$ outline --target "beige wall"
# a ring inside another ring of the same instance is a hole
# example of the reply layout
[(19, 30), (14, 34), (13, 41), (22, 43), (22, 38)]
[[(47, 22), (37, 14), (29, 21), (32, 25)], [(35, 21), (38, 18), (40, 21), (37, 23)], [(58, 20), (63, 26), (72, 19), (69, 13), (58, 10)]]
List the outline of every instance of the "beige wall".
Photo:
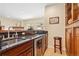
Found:
[[(62, 40), (63, 45), (62, 43), (63, 49), (64, 51), (65, 49), (65, 18), (64, 20), (65, 15), (64, 4), (58, 4), (54, 5), (46, 6), (45, 11), (45, 20), (46, 30), (48, 30), (48, 46), (49, 48), (53, 48), (53, 43), (54, 45), (53, 38), (54, 36), (58, 36), (62, 37), (63, 41)], [(49, 17), (56, 17), (54, 16), (59, 16), (59, 24), (49, 24)]]
[(23, 20), (23, 27), (24, 25), (25, 29), (28, 29), (28, 26), (31, 26), (35, 29), (37, 29), (37, 27), (40, 23), (44, 24), (44, 18), (42, 17), (38, 17), (40, 18), (35, 18)]
[(15, 19), (8, 18), (4, 17), (0, 17), (1, 25), (6, 27), (4, 28), (7, 29), (7, 27), (12, 26), (19, 26), (20, 25), (20, 21)]

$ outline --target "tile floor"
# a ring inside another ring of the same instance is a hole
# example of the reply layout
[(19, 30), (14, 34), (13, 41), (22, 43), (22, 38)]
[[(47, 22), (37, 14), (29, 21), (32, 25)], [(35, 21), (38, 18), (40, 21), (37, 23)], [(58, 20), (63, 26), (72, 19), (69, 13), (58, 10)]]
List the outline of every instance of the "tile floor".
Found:
[(65, 52), (61, 52), (63, 53), (61, 55), (59, 51), (55, 53), (54, 54), (54, 49), (52, 48), (47, 48), (46, 52), (45, 52), (44, 56), (67, 56)]

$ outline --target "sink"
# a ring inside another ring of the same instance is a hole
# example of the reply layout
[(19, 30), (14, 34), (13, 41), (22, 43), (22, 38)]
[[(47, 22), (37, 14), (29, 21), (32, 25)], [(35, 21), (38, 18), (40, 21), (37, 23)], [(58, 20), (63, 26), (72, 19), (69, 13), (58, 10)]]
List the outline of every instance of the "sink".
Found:
[(14, 39), (10, 40), (2, 41), (1, 46), (4, 46), (9, 45), (15, 43), (17, 42), (15, 41), (17, 40)]
[(31, 39), (31, 36), (24, 36), (20, 37), (14, 39), (16, 39), (16, 42), (23, 41), (24, 40)]
[(8, 45), (9, 43), (9, 41), (2, 41), (1, 44), (2, 47)]
[(5, 46), (9, 44), (8, 43), (6, 40), (6, 42), (2, 42), (1, 46)]

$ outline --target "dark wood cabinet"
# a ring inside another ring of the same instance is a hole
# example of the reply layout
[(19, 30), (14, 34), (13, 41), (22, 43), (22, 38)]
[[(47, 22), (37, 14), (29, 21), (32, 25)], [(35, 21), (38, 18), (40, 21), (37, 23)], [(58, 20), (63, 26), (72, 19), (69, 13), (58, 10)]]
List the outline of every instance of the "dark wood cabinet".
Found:
[(31, 40), (29, 41), (24, 43), (20, 45), (18, 45), (9, 49), (8, 49), (4, 51), (2, 51), (1, 55), (4, 56), (22, 56), (20, 55), (24, 56), (28, 56), (27, 55), (33, 56), (33, 40)]

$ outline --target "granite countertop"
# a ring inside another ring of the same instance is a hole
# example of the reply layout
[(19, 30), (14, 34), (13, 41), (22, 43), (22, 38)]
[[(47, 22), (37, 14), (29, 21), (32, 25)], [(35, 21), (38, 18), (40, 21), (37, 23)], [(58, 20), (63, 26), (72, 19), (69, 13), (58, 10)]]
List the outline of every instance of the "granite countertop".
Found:
[(46, 34), (35, 34), (37, 35), (33, 35), (27, 38), (23, 39), (22, 40), (22, 37), (20, 41), (17, 41), (18, 40), (20, 39), (16, 39), (16, 41), (15, 43), (6, 45), (7, 46), (2, 46), (2, 49), (1, 47), (0, 51), (3, 51), (4, 50), (12, 47), (23, 43), (29, 41), (40, 37)]

